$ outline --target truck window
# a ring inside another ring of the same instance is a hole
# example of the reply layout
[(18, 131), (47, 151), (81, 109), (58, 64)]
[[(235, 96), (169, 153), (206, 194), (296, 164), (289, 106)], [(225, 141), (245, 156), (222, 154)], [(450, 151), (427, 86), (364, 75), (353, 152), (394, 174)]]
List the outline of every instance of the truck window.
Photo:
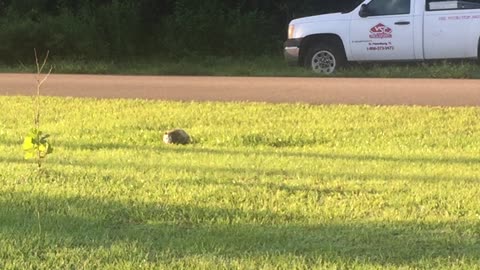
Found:
[(393, 15), (410, 14), (411, 0), (373, 0), (368, 4), (369, 14), (371, 16)]
[(440, 0), (427, 0), (426, 3), (426, 10), (429, 11), (451, 10), (475, 9), (480, 9), (480, 0), (468, 0), (462, 1)]
[(354, 0), (352, 1), (351, 1), (349, 5), (345, 6), (345, 7), (342, 11), (342, 13), (349, 13), (356, 9), (358, 6), (364, 2), (366, 1), (364, 0)]

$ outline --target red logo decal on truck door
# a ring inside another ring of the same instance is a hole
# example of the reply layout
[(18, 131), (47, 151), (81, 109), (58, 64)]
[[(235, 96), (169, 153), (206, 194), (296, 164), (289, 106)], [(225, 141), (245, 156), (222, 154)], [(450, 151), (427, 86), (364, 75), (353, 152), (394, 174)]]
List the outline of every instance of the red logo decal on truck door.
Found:
[(370, 29), (370, 38), (380, 39), (391, 38), (393, 37), (392, 33), (393, 31), (392, 29), (388, 27), (381, 23), (377, 24), (377, 25)]

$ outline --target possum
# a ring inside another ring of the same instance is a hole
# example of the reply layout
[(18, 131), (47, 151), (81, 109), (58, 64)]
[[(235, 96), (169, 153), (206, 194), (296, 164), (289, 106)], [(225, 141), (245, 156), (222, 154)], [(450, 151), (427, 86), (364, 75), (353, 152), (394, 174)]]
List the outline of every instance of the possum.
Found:
[(175, 129), (168, 131), (166, 131), (163, 137), (163, 142), (167, 144), (180, 144), (185, 145), (190, 143), (191, 139), (187, 132), (181, 129)]

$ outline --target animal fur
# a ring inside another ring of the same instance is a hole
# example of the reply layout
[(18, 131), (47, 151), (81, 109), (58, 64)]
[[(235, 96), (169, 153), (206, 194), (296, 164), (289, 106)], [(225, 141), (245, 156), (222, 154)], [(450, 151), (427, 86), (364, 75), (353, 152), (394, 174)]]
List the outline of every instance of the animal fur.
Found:
[(163, 139), (164, 143), (169, 144), (180, 144), (185, 145), (190, 143), (191, 139), (187, 132), (181, 129), (176, 129), (165, 132)]

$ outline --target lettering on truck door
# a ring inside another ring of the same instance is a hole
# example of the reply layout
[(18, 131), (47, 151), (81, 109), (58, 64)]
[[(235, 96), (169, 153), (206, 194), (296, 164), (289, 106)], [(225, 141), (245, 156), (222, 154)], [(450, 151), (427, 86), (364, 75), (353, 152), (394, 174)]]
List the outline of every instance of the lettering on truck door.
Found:
[(437, 1), (427, 0), (426, 8), (424, 18), (424, 54), (426, 59), (466, 58), (472, 58), (477, 57), (480, 34), (480, 0), (446, 1)]
[(351, 22), (350, 31), (352, 60), (358, 61), (385, 60), (410, 60), (415, 58), (414, 52), (413, 25), (413, 5), (411, 0), (373, 0), (368, 3), (366, 8), (368, 16), (361, 18), (359, 13), (354, 13)]

